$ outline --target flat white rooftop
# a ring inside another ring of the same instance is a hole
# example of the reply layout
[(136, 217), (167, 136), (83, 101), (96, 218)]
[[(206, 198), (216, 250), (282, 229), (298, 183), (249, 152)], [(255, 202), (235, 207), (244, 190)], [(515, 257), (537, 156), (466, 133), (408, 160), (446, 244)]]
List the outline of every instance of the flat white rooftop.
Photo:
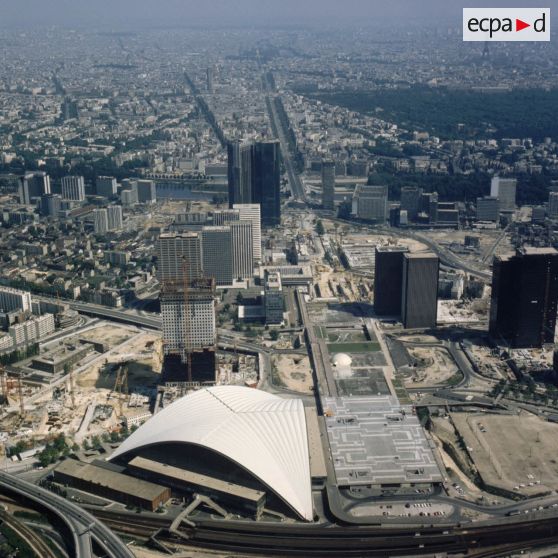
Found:
[(324, 398), (324, 410), (327, 430), (338, 487), (345, 487), (359, 485), (399, 485), (433, 483), (442, 483), (442, 477), (429, 442), (412, 406), (400, 404), (397, 398), (392, 396), (365, 396), (357, 397)]

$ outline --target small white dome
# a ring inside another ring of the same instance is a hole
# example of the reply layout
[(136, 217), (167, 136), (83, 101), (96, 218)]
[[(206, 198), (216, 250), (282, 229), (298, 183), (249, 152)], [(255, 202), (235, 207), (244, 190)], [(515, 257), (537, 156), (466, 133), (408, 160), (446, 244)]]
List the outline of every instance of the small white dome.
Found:
[(337, 367), (350, 367), (352, 363), (352, 360), (350, 356), (344, 353), (339, 353), (335, 355), (334, 360), (334, 365)]

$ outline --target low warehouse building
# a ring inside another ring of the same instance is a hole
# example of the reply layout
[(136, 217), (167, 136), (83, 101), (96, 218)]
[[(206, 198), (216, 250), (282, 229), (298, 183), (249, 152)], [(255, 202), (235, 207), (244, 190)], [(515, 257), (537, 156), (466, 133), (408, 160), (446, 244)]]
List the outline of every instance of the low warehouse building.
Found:
[(59, 483), (70, 486), (131, 506), (138, 506), (153, 511), (170, 499), (171, 495), (170, 489), (147, 481), (136, 479), (120, 473), (91, 464), (81, 462), (71, 459), (65, 459), (54, 471), (54, 480)]
[(128, 470), (132, 474), (145, 479), (153, 479), (176, 490), (203, 494), (213, 498), (219, 502), (250, 513), (259, 518), (265, 505), (265, 492), (240, 485), (202, 474), (169, 465), (141, 457), (136, 457), (128, 463)]

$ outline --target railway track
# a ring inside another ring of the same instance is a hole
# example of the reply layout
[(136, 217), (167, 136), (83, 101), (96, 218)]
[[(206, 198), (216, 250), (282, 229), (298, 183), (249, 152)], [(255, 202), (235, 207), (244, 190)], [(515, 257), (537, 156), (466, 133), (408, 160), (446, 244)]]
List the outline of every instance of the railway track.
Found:
[(170, 519), (134, 516), (103, 511), (97, 517), (116, 531), (148, 540), (153, 532), (158, 532), (156, 539), (173, 544), (181, 544), (220, 551), (271, 556), (364, 556), (377, 557), (389, 555), (416, 555), (440, 552), (458, 554), (478, 558), (496, 557), (513, 551), (558, 544), (558, 519), (551, 518), (534, 521), (521, 521), (490, 525), (459, 527), (438, 526), (418, 527), (352, 527), (248, 523), (219, 521), (199, 521), (195, 527), (183, 525), (179, 534), (169, 532)]
[(29, 546), (38, 558), (58, 558), (57, 554), (52, 550), (38, 534), (23, 523), (7, 513), (1, 512), (0, 515), (0, 520), (8, 526), (19, 536), (26, 541)]

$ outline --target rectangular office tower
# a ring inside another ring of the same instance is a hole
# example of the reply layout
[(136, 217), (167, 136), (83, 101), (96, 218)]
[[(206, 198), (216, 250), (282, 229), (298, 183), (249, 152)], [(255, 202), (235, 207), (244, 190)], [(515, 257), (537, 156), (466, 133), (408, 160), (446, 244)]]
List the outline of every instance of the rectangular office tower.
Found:
[(116, 196), (117, 192), (117, 181), (115, 177), (103, 176), (97, 177), (95, 182), (96, 190), (97, 195), (109, 198)]
[(228, 179), (229, 207), (233, 208), (234, 204), (259, 204), (261, 213), (261, 225), (266, 226), (275, 226), (280, 224), (280, 143), (276, 140), (271, 141), (251, 143), (232, 142), (228, 144)]
[(502, 211), (512, 211), (515, 209), (516, 199), (517, 179), (503, 178), (496, 176), (492, 178), (490, 196), (498, 198), (499, 202), (499, 209)]
[(412, 186), (405, 186), (401, 188), (401, 210), (406, 210), (409, 221), (415, 221), (418, 215), (420, 206), (420, 201), (422, 194), (422, 189)]
[(61, 178), (62, 195), (63, 199), (67, 200), (78, 201), (85, 201), (85, 184), (83, 176), (66, 176)]
[(152, 180), (137, 180), (138, 203), (145, 203), (150, 204), (156, 202), (156, 183)]
[(355, 189), (352, 202), (352, 214), (360, 219), (373, 221), (383, 224), (387, 220), (388, 214), (388, 186), (358, 184)]
[(322, 177), (322, 205), (323, 209), (332, 210), (334, 209), (335, 179), (335, 161), (327, 161), (323, 160), (321, 165)]
[(95, 234), (103, 234), (107, 233), (109, 229), (108, 224), (108, 214), (106, 208), (102, 208), (93, 210), (94, 218), (94, 230)]
[(241, 221), (249, 221), (252, 223), (253, 257), (255, 262), (260, 262), (262, 258), (261, 224), (261, 209), (259, 204), (234, 204), (233, 209), (239, 211), (239, 217)]
[(30, 205), (33, 198), (37, 198), (51, 193), (50, 178), (47, 172), (39, 171), (25, 173), (25, 176), (20, 177), (18, 195), (20, 204)]
[(263, 226), (268, 227), (279, 225), (281, 220), (280, 191), (280, 166), (281, 162), (280, 145), (278, 140), (263, 142), (257, 142), (254, 146), (254, 170), (252, 178), (252, 198), (251, 203), (256, 203), (260, 204), (261, 210), (261, 222)]
[(123, 226), (123, 218), (122, 207), (118, 205), (115, 205), (107, 207), (108, 225), (109, 230), (114, 231), (118, 231), (122, 230)]
[(215, 285), (212, 279), (196, 279), (185, 289), (181, 281), (168, 281), (163, 284), (160, 297), (161, 307), (163, 346), (164, 350), (163, 381), (215, 381), (215, 354), (216, 332), (215, 309)]
[(202, 262), (203, 271), (205, 276), (213, 278), (218, 286), (227, 286), (232, 284), (233, 280), (232, 234), (230, 226), (208, 226), (203, 228), (201, 232), (202, 248), (203, 257)]
[(558, 298), (558, 252), (553, 248), (523, 247), (514, 255), (496, 256), (493, 263), (492, 294), (490, 312), (489, 333), (498, 344), (504, 342), (515, 348), (541, 347), (545, 343), (553, 343), (555, 329)]
[(237, 221), (229, 224), (228, 226), (231, 232), (232, 263), (233, 279), (250, 279), (253, 275), (254, 264), (253, 251), (252, 224), (250, 221)]
[(228, 184), (229, 206), (231, 209), (235, 203), (252, 203), (252, 183), (253, 161), (253, 154), (254, 148), (252, 143), (236, 141), (228, 143), (227, 147), (228, 161)]
[(186, 280), (191, 281), (202, 277), (202, 258), (201, 239), (198, 233), (188, 233), (180, 234), (172, 233), (164, 233), (160, 235), (156, 247), (158, 260), (157, 267), (157, 274), (160, 282), (172, 280), (184, 280), (184, 275), (183, 270), (186, 270), (187, 275)]
[(409, 251), (406, 247), (398, 246), (377, 246), (375, 252), (375, 271), (374, 294), (374, 309), (376, 313), (381, 316), (401, 316), (402, 293), (403, 255)]
[(437, 299), (439, 264), (439, 258), (434, 253), (406, 253), (403, 257), (402, 288), (401, 310), (402, 322), (405, 328), (427, 328), (436, 326), (437, 316)]

